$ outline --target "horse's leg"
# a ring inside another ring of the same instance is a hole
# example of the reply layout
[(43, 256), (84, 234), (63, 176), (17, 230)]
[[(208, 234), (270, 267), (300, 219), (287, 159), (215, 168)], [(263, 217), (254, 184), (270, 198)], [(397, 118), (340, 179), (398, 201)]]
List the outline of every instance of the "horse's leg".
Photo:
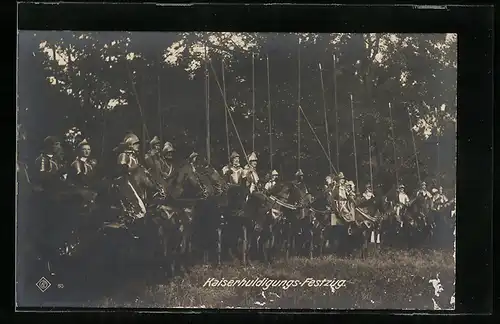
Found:
[(246, 265), (247, 263), (247, 247), (248, 243), (247, 238), (247, 226), (245, 225), (242, 226), (243, 236), (243, 240), (242, 253), (242, 257), (243, 265)]
[(220, 227), (218, 228), (217, 229), (217, 263), (219, 267), (221, 264), (222, 245), (222, 231)]
[(312, 229), (311, 228), (309, 232), (310, 236), (310, 240), (309, 253), (309, 258), (312, 259), (313, 259), (314, 253), (314, 234)]

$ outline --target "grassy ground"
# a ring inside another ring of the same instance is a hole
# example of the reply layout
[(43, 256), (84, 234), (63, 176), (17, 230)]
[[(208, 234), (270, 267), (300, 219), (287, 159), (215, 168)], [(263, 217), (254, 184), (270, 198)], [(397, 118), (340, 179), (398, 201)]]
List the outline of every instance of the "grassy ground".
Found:
[[(266, 308), (361, 309), (405, 309), (428, 310), (433, 309), (433, 297), (444, 308), (449, 308), (449, 301), (454, 292), (455, 265), (452, 252), (433, 251), (425, 253), (414, 251), (383, 251), (376, 255), (363, 259), (340, 258), (331, 256), (311, 260), (304, 258), (294, 258), (287, 261), (278, 261), (271, 265), (255, 263), (246, 267), (236, 263), (224, 265), (218, 268), (205, 265), (196, 266), (189, 274), (175, 278), (168, 283), (148, 287), (133, 301), (119, 303), (117, 299), (107, 298), (102, 307), (154, 307), (163, 308), (186, 307), (219, 308)], [(242, 279), (250, 280), (259, 278), (300, 280), (299, 286), (286, 288), (272, 286), (265, 290), (261, 287), (211, 287), (203, 284), (210, 278), (233, 280)], [(318, 280), (327, 279), (345, 280), (345, 286), (334, 290), (329, 286), (318, 287), (300, 286), (307, 277)], [(428, 281), (438, 276), (444, 289), (439, 298), (435, 298), (433, 285)]]

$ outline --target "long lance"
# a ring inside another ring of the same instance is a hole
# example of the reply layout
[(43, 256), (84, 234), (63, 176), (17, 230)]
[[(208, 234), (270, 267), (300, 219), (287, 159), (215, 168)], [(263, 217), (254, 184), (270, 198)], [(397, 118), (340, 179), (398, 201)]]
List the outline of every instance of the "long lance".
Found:
[[(145, 119), (144, 111), (141, 104), (140, 103), (138, 94), (132, 74), (128, 65), (128, 63), (126, 63), (126, 67), (129, 79), (131, 83), (135, 99), (140, 112), (142, 123), (142, 136), (145, 140), (150, 138)], [(142, 145), (142, 156), (146, 155), (145, 154), (145, 145)]]
[(436, 145), (437, 153), (437, 183), (439, 187), (441, 184), (441, 176), (440, 163), (441, 165), (440, 158), (440, 139), (439, 120), (439, 116), (437, 106), (435, 110), (436, 120), (436, 133), (437, 141)]
[[(225, 125), (226, 139), (227, 149), (228, 163), (230, 163), (230, 143), (229, 138), (228, 119), (228, 114), (226, 109), (224, 109), (225, 115)], [(222, 57), (222, 78), (223, 90), (223, 94), (224, 102), (227, 98), (226, 94), (225, 75), (224, 57)]]
[(370, 176), (370, 183), (372, 190), (374, 189), (373, 182), (373, 178), (372, 161), (372, 155), (371, 150), (372, 152), (371, 139), (371, 135), (368, 135), (369, 157)]
[(159, 65), (157, 79), (158, 108), (158, 115), (159, 129), (159, 133), (160, 139), (163, 143), (163, 115), (161, 109), (161, 84), (160, 80), (161, 68), (161, 59), (159, 59)]
[(334, 100), (335, 120), (336, 144), (336, 164), (338, 170), (339, 168), (339, 136), (338, 119), (338, 115), (337, 94), (337, 89), (336, 68), (336, 57), (334, 53), (333, 56), (333, 69), (334, 93)]
[(389, 106), (390, 124), (391, 133), (393, 149), (394, 163), (395, 172), (396, 180), (396, 184), (398, 188), (399, 186), (399, 182), (398, 169), (397, 158), (395, 141), (394, 130), (393, 119), (392, 114), (392, 110), (391, 103), (389, 103), (388, 106)]
[[(331, 160), (330, 140), (329, 137), (329, 133), (328, 120), (326, 103), (323, 76), (321, 63), (319, 63), (320, 77), (322, 92), (323, 105), (324, 115), (324, 119), (326, 136), (328, 155)], [(332, 169), (330, 165), (330, 174), (333, 174)]]
[(252, 151), (255, 152), (255, 67), (254, 58), (254, 54), (252, 51)]
[(217, 85), (223, 98), (225, 108), (228, 114), (230, 120), (232, 124), (239, 143), (241, 147), (243, 153), (248, 164), (249, 164), (248, 156), (245, 149), (240, 136), (232, 115), (231, 111), (227, 104), (226, 98), (224, 97), (224, 93), (221, 85), (217, 76), (217, 74), (213, 65), (210, 60), (208, 63), (209, 64), (215, 79)]
[(269, 141), (269, 146), (270, 162), (270, 166), (271, 172), (273, 169), (273, 159), (272, 138), (272, 115), (271, 106), (270, 85), (270, 76), (269, 59), (269, 55), (267, 55), (267, 81), (268, 101), (268, 113)]
[(209, 105), (210, 91), (209, 93), (210, 86), (209, 79), (210, 81), (208, 70), (208, 52), (206, 44), (205, 45), (205, 97), (206, 101), (205, 105), (206, 111), (206, 147), (207, 161), (209, 165), (211, 162), (211, 156), (210, 143), (211, 145), (210, 136), (210, 109)]
[(413, 124), (410, 111), (409, 108), (409, 106), (407, 106), (408, 115), (409, 119), (409, 125), (412, 138), (414, 152), (416, 165), (417, 170), (417, 174), (419, 183), (421, 182), (421, 179), (419, 165), (417, 150), (415, 140), (413, 129)]
[(297, 111), (297, 168), (300, 169), (300, 159), (301, 153), (300, 155), (301, 143), (300, 121), (301, 115), (300, 111), (301, 103), (301, 73), (300, 54), (301, 50), (300, 52), (301, 39), (299, 37), (298, 54), (298, 93), (297, 102), (298, 106)]
[(355, 172), (356, 180), (356, 186), (358, 189), (359, 190), (358, 168), (357, 160), (356, 141), (355, 127), (354, 116), (354, 112), (353, 97), (351, 93), (350, 95), (351, 112), (352, 126), (353, 143), (354, 157)]
[(302, 114), (305, 120), (314, 136), (315, 136), (316, 140), (320, 146), (331, 167), (336, 174), (338, 174), (338, 173), (333, 164), (324, 147), (321, 142), (321, 141), (314, 130), (313, 126), (312, 125), (309, 121), (305, 113), (301, 107), (302, 106), (299, 106), (299, 110)]

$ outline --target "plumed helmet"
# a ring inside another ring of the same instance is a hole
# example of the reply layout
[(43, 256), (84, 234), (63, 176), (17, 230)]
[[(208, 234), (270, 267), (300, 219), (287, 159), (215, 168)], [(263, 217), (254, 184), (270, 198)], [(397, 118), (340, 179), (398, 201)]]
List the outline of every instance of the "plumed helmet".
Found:
[(234, 158), (239, 157), (241, 156), (235, 151), (233, 151), (230, 156), (230, 158), (231, 162)]
[(151, 147), (152, 147), (158, 144), (161, 144), (161, 142), (159, 138), (157, 137), (159, 136), (154, 136), (152, 140), (150, 142)]
[(125, 144), (127, 146), (131, 146), (140, 142), (139, 137), (134, 134), (130, 133), (132, 134), (128, 134), (124, 137), (123, 144)]
[(173, 143), (167, 142), (164, 144), (163, 151), (166, 152), (174, 152), (175, 150), (172, 144)]
[(304, 175), (301, 169), (299, 169), (295, 174), (295, 176), (303, 176)]
[(255, 152), (253, 152), (249, 155), (248, 160), (250, 162), (255, 161), (259, 161), (258, 160), (257, 156)]
[(280, 174), (275, 170), (273, 170), (271, 174), (272, 175), (274, 176), (275, 174), (276, 176)]

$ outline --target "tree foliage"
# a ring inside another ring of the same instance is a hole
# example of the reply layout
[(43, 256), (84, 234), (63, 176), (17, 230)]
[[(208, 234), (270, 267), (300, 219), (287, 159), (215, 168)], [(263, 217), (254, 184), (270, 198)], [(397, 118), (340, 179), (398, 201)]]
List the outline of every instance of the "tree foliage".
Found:
[[(228, 121), (228, 134), (231, 150), (242, 151), (238, 136), (248, 154), (252, 150), (252, 137), (264, 171), (269, 169), (269, 106), (272, 114), (273, 167), (292, 175), (297, 167), (298, 140), (297, 111), (300, 84), (300, 105), (325, 149), (327, 145), (323, 108), (327, 109), (331, 157), (334, 163), (338, 143), (341, 170), (354, 179), (353, 122), (361, 185), (369, 180), (370, 155), (376, 182), (384, 183), (393, 182), (396, 171), (404, 181), (416, 182), (416, 163), (412, 132), (415, 138), (421, 179), (438, 177), (450, 187), (454, 182), (454, 171), (456, 108), (456, 71), (457, 61), (456, 34), (295, 34), (213, 32), (209, 33), (49, 32), (23, 32), (20, 37), (20, 92), (28, 93), (36, 88), (50, 102), (43, 105), (36, 101), (28, 102), (30, 110), (42, 111), (66, 130), (75, 125), (92, 138), (93, 147), (105, 155), (116, 145), (126, 131), (135, 131), (141, 137), (151, 138), (156, 135), (173, 142), (183, 155), (192, 150), (205, 151), (205, 82), (208, 74), (212, 155), (214, 164), (221, 165), (227, 162), (224, 92), (236, 129)], [(300, 123), (301, 167), (310, 177), (323, 177), (329, 170), (328, 162), (303, 116)], [(37, 125), (36, 134), (50, 133), (54, 128)], [(37, 82), (25, 80), (35, 74)], [(254, 108), (255, 112), (255, 131), (252, 130)], [(368, 147), (368, 135), (371, 139), (371, 152)], [(394, 124), (395, 139), (390, 133)], [(392, 120), (389, 113), (389, 103), (392, 108)], [(20, 112), (28, 108), (20, 106)], [(436, 147), (439, 142), (439, 157)]]

